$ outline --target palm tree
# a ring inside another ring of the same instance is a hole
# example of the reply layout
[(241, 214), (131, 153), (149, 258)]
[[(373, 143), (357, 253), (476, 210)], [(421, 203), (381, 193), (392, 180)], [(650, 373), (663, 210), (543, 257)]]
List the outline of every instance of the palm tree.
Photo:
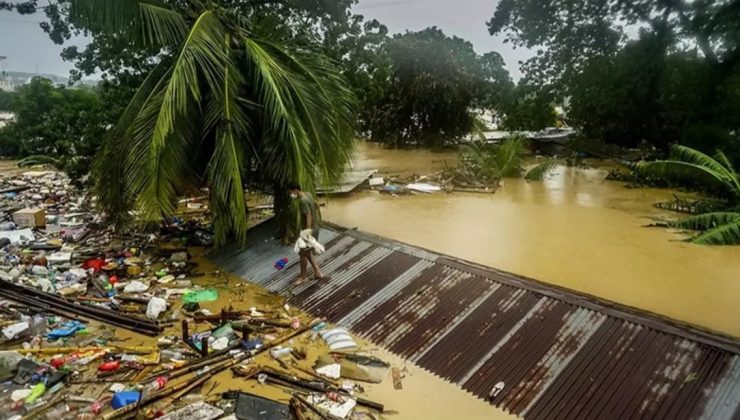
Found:
[(461, 166), (455, 172), (456, 177), (470, 184), (496, 185), (503, 178), (524, 178), (529, 181), (541, 180), (558, 165), (557, 159), (548, 159), (525, 172), (523, 165), (527, 152), (525, 139), (520, 137), (511, 137), (497, 145), (488, 145), (484, 143), (484, 139), (467, 143), (461, 146), (460, 153)]
[(696, 150), (676, 144), (671, 151), (670, 160), (647, 162), (641, 162), (630, 166), (633, 170), (641, 175), (674, 181), (691, 182), (694, 186), (699, 185), (717, 194), (726, 201), (727, 211), (702, 214), (670, 223), (669, 226), (681, 229), (700, 231), (701, 233), (689, 239), (690, 242), (707, 245), (733, 245), (740, 244), (740, 176), (729, 160), (721, 151), (717, 151), (714, 158)]
[(208, 0), (169, 3), (183, 5), (180, 9), (152, 0), (71, 0), (69, 14), (70, 20), (79, 27), (126, 36), (137, 44), (161, 48), (163, 57), (138, 89), (100, 153), (95, 163), (96, 191), (102, 208), (117, 222), (125, 222), (132, 209), (139, 220), (154, 222), (175, 212), (178, 194), (207, 185), (217, 244), (223, 244), (231, 234), (242, 242), (246, 241), (247, 215), (244, 186), (247, 182), (276, 188), (295, 180), (310, 190), (319, 183), (330, 184), (338, 181), (352, 152), (354, 113), (352, 96), (336, 68), (323, 56), (279, 43), (274, 34), (249, 19)]

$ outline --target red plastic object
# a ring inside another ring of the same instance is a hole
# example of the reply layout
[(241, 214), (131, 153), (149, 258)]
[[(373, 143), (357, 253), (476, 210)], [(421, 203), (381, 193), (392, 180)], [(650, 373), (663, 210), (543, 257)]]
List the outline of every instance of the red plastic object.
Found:
[(119, 369), (120, 367), (120, 361), (114, 361), (110, 362), (107, 362), (100, 365), (99, 364), (98, 370), (103, 372), (114, 371)]
[(118, 281), (118, 277), (115, 275), (113, 275), (108, 278), (108, 280), (109, 284), (113, 285), (117, 283)]
[(51, 360), (50, 363), (53, 368), (58, 369), (63, 366), (66, 362), (64, 358), (58, 357)]
[(105, 264), (104, 260), (100, 258), (94, 258), (86, 261), (82, 264), (82, 268), (84, 269), (88, 269), (92, 268), (94, 272), (94, 273), (98, 273), (102, 268)]

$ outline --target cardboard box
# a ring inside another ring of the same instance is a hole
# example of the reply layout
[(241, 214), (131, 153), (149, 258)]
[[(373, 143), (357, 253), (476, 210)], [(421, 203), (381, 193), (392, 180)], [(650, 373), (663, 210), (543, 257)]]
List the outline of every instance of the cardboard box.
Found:
[(33, 209), (27, 208), (13, 213), (13, 220), (15, 224), (19, 227), (28, 227), (32, 228), (45, 226), (46, 222), (45, 217), (45, 211), (42, 209)]

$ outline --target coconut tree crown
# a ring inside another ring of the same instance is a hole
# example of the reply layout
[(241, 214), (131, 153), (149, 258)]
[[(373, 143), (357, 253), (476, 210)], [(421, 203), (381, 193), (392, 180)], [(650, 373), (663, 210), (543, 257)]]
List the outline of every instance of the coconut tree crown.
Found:
[(133, 211), (139, 220), (154, 222), (175, 212), (179, 195), (194, 188), (208, 186), (217, 244), (223, 244), (231, 234), (242, 242), (246, 241), (247, 213), (244, 186), (248, 183), (279, 187), (295, 180), (311, 189), (316, 185), (337, 183), (352, 153), (354, 113), (353, 98), (337, 69), (327, 58), (314, 52), (289, 47), (276, 40), (269, 30), (213, 2), (195, 1), (177, 3), (179, 7), (147, 0), (71, 0), (70, 19), (77, 25), (93, 31), (104, 31), (127, 37), (133, 42), (162, 49), (162, 57), (139, 88), (107, 140), (96, 162), (96, 191), (103, 209), (117, 222), (124, 222)]

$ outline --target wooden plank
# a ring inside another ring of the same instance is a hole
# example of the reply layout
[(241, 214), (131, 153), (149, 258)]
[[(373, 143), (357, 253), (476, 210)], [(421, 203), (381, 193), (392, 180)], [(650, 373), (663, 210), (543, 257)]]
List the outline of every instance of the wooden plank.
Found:
[(402, 382), (402, 378), (400, 370), (398, 367), (393, 367), (391, 370), (392, 374), (394, 389), (398, 390), (402, 390), (403, 388)]

